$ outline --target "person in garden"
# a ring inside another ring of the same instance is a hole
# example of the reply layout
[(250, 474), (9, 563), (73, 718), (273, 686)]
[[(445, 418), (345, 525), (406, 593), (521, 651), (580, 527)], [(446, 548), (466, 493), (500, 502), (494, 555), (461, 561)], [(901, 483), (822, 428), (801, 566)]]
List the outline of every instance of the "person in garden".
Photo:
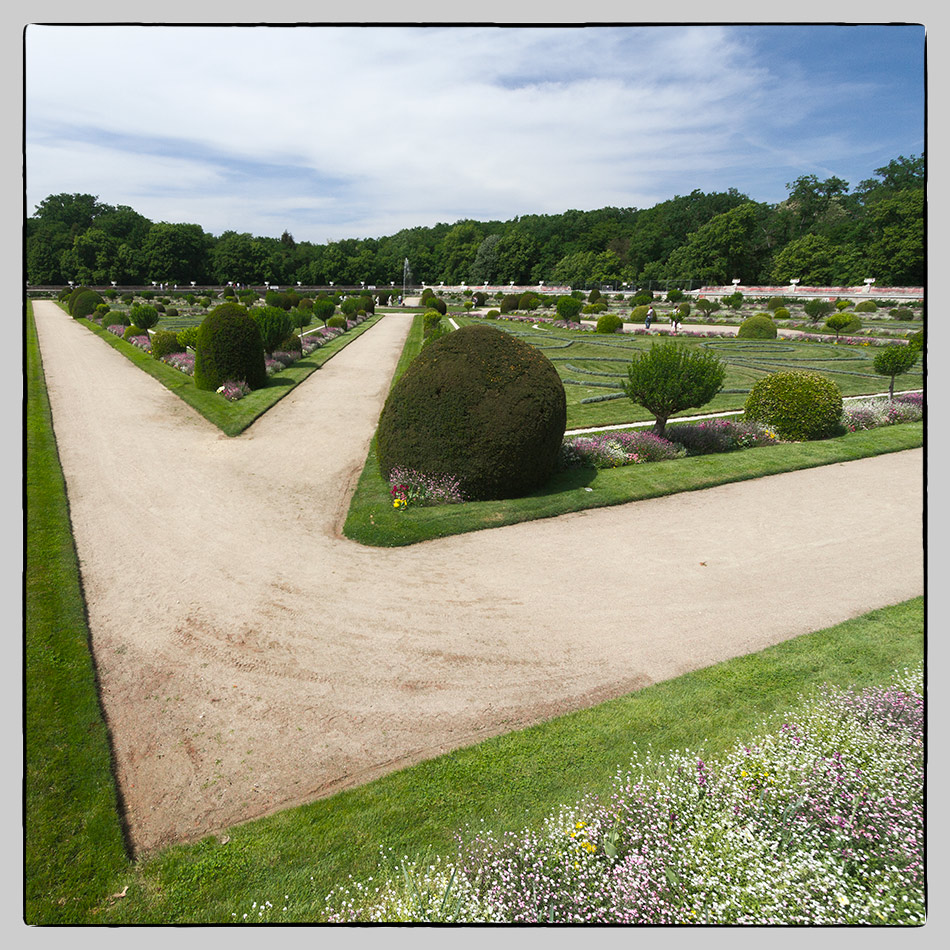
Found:
[(652, 306), (650, 306), (646, 314), (645, 319), (645, 327), (648, 331), (654, 318), (655, 314), (654, 310)]

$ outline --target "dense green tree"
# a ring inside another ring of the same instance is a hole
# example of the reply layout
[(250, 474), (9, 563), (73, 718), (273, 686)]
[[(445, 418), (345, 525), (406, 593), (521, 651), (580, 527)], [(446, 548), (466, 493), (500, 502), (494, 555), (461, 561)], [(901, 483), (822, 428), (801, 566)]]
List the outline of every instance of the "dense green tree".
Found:
[(191, 280), (204, 281), (209, 273), (207, 257), (209, 248), (204, 230), (196, 224), (161, 222), (152, 226), (143, 248), (148, 279), (163, 282), (184, 283)]
[(222, 285), (234, 282), (259, 284), (268, 276), (265, 272), (266, 253), (261, 243), (257, 241), (248, 233), (240, 233), (230, 230), (222, 233), (215, 242), (211, 254), (211, 270), (215, 282)]
[(705, 405), (721, 390), (725, 376), (725, 364), (712, 354), (695, 349), (673, 340), (652, 344), (650, 350), (636, 353), (628, 368), (628, 378), (624, 385), (624, 391), (633, 402), (644, 407), (655, 416), (654, 434), (664, 437), (667, 420), (676, 412)]

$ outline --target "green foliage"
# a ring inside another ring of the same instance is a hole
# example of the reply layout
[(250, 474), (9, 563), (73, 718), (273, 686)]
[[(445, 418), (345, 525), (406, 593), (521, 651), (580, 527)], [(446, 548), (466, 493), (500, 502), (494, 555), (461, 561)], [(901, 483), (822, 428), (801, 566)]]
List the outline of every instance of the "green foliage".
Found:
[(725, 376), (726, 365), (713, 355), (673, 341), (652, 344), (649, 351), (636, 353), (628, 368), (628, 378), (623, 387), (626, 394), (633, 402), (644, 407), (656, 417), (654, 433), (664, 436), (667, 419), (676, 412), (705, 405), (721, 390)]
[(831, 332), (835, 333), (836, 341), (841, 333), (854, 333), (861, 329), (861, 321), (853, 314), (844, 313), (843, 311), (838, 311), (827, 319), (823, 327)]
[(558, 296), (555, 306), (558, 317), (563, 320), (571, 322), (576, 322), (583, 305), (583, 301), (571, 296)]
[(86, 289), (74, 293), (69, 299), (69, 312), (73, 318), (81, 318), (88, 317), (94, 313), (98, 305), (104, 302), (102, 298), (96, 291)]
[(875, 301), (871, 300), (864, 300), (855, 305), (854, 311), (858, 313), (869, 312), (877, 312), (878, 307)]
[(653, 301), (654, 297), (653, 292), (646, 290), (640, 290), (630, 299), (635, 306), (649, 305)]
[[(688, 317), (691, 311), (691, 305), (687, 300), (677, 305), (676, 310), (684, 319)], [(703, 308), (697, 308), (700, 309), (705, 309)]]
[(668, 292), (666, 298), (669, 303), (676, 303), (682, 300), (684, 296), (683, 290), (673, 289)]
[(473, 301), (476, 308), (480, 308), (485, 305), (488, 299), (488, 295), (482, 291), (476, 291), (473, 295)]
[(735, 311), (741, 309), (745, 295), (737, 291), (732, 294), (722, 298), (722, 303), (726, 306)]
[(179, 317), (179, 310), (173, 307), (168, 307), (165, 312), (166, 316), (171, 317)]
[(835, 433), (839, 424), (843, 404), (840, 390), (835, 383), (818, 373), (809, 371), (776, 372), (754, 383), (745, 405), (746, 418), (772, 427), (782, 439), (790, 441), (805, 441), (824, 438)]
[(774, 313), (774, 317), (776, 320), (781, 319), (789, 319), (790, 315), (790, 311), (784, 307), (778, 307)]
[(130, 317), (132, 322), (146, 330), (155, 326), (159, 320), (159, 314), (156, 307), (146, 304), (140, 305), (133, 305), (130, 311)]
[(596, 332), (605, 334), (618, 332), (624, 323), (617, 314), (609, 313), (604, 313), (598, 320), (596, 326)]
[(922, 329), (908, 336), (908, 346), (917, 349), (919, 353), (923, 349), (925, 341), (924, 330)]
[(635, 323), (640, 323), (644, 322), (647, 313), (649, 309), (649, 305), (639, 305), (631, 310), (629, 317), (629, 321)]
[(332, 299), (323, 295), (319, 295), (314, 299), (312, 311), (314, 318), (322, 321), (326, 325), (335, 312), (336, 306)]
[(835, 305), (836, 309), (840, 311), (852, 306), (853, 303), (854, 302), (846, 299), (839, 299), (835, 301)]
[(519, 309), (520, 300), (521, 298), (519, 294), (505, 294), (502, 298), (500, 306), (500, 312), (503, 314), (512, 313)]
[(817, 299), (813, 299), (806, 302), (803, 309), (810, 319), (816, 323), (824, 317), (828, 315), (834, 310), (834, 306), (828, 301)]
[(607, 304), (602, 300), (595, 303), (584, 305), (582, 312), (585, 314), (593, 314), (604, 313), (607, 309)]
[(203, 321), (198, 329), (194, 375), (195, 387), (201, 390), (215, 391), (228, 380), (243, 381), (252, 389), (262, 388), (267, 382), (263, 343), (258, 325), (243, 306), (235, 303), (225, 303), (214, 308)]
[(894, 344), (881, 348), (875, 355), (873, 361), (874, 372), (889, 377), (889, 394), (893, 399), (895, 380), (897, 376), (907, 372), (917, 363), (921, 356), (922, 349), (916, 345), (902, 344)]
[(538, 308), (542, 302), (540, 296), (536, 293), (532, 291), (526, 291), (520, 296), (519, 301), (518, 310), (533, 310)]
[(914, 311), (908, 308), (893, 308), (889, 310), (889, 316), (897, 320), (906, 321), (912, 321), (914, 318)]
[(153, 334), (151, 340), (151, 350), (152, 356), (158, 359), (170, 354), (183, 352), (183, 347), (179, 340), (179, 334), (169, 330), (160, 329)]
[(131, 323), (127, 312), (112, 310), (103, 316), (102, 323), (104, 327), (119, 325), (127, 326)]
[(537, 348), (491, 326), (471, 324), (449, 334), (423, 350), (393, 387), (381, 415), (377, 435), (378, 470), (386, 481), (392, 468), (400, 466), (428, 475), (449, 475), (459, 479), (462, 494), (469, 499), (515, 498), (543, 485), (554, 471), (567, 419), (564, 387), (552, 363)]
[(123, 333), (123, 339), (127, 340), (133, 337), (146, 335), (147, 331), (134, 324), (127, 326)]
[(279, 307), (265, 305), (264, 307), (253, 308), (249, 312), (250, 317), (254, 320), (259, 329), (263, 346), (266, 353), (272, 353), (287, 336), (291, 332), (293, 325), (290, 314), (286, 311)]
[(719, 309), (720, 304), (707, 298), (699, 298), (696, 302), (696, 307), (703, 312), (704, 316), (707, 316), (711, 313)]
[(447, 311), (447, 306), (445, 301), (437, 296), (429, 298), (426, 305), (431, 309), (435, 310), (442, 315), (445, 315)]
[(783, 297), (779, 296), (774, 296), (769, 299), (767, 303), (766, 308), (772, 312), (785, 305), (785, 301)]
[(485, 317), (487, 319), (497, 319), (501, 315), (499, 309), (490, 309), (486, 312)]
[(193, 349), (197, 346), (198, 326), (191, 326), (178, 331), (176, 335), (178, 343), (183, 351), (189, 348)]
[(95, 317), (99, 317), (109, 312), (110, 308), (107, 303), (101, 303), (96, 306), (94, 313)]
[(601, 299), (601, 294), (600, 290), (595, 288), (591, 290), (588, 296), (588, 303), (593, 304), (597, 302)]
[(766, 313), (757, 313), (744, 320), (740, 326), (736, 338), (745, 339), (760, 339), (765, 340), (777, 338), (777, 328), (772, 319)]
[(346, 325), (346, 320), (343, 316), (337, 315), (329, 318), (326, 322), (327, 327), (345, 329)]
[(423, 314), (423, 346), (427, 346), (436, 340), (450, 332), (449, 328), (444, 325), (442, 321), (442, 314), (437, 310), (432, 309)]

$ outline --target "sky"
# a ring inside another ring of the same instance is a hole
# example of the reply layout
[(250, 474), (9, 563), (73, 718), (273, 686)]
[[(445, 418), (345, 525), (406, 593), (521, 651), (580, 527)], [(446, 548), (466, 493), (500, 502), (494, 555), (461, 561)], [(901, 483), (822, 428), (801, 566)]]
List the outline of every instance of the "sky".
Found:
[(854, 187), (892, 159), (925, 152), (925, 26), (909, 24), (586, 26), (214, 26), (30, 24), (25, 31), (25, 154), (27, 214), (52, 193), (87, 193), (107, 204), (129, 206), (153, 221), (197, 223), (214, 236), (228, 230), (318, 243), (395, 234), (399, 229), (471, 218), (484, 221), (612, 206), (646, 208), (678, 195), (735, 189), (758, 201), (779, 202), (787, 196), (786, 184), (804, 175), (842, 178)]

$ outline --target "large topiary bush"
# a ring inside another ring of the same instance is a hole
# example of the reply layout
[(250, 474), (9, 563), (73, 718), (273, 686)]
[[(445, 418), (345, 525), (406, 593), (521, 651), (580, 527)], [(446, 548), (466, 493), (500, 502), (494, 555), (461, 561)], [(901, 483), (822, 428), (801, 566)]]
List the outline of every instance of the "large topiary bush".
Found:
[(743, 339), (777, 339), (777, 327), (771, 318), (766, 313), (758, 313), (749, 317), (741, 323), (736, 337)]
[(802, 441), (823, 438), (833, 434), (838, 427), (843, 404), (840, 390), (835, 383), (818, 373), (805, 371), (791, 371), (772, 374), (755, 383), (745, 404), (745, 418), (771, 426), (783, 440)]
[(251, 309), (248, 313), (257, 325), (261, 335), (261, 339), (266, 353), (272, 353), (290, 333), (293, 325), (289, 312), (279, 307), (266, 305)]
[(494, 327), (471, 324), (451, 333), (424, 349), (394, 386), (381, 414), (377, 437), (378, 462), (383, 479), (397, 466), (429, 475), (450, 475), (458, 479), (463, 496), (472, 500), (519, 497), (543, 485), (554, 471), (566, 424), (566, 399), (562, 382), (552, 363), (536, 348)]
[(258, 326), (241, 304), (227, 303), (215, 307), (199, 326), (195, 349), (194, 381), (197, 389), (216, 391), (227, 380), (243, 381), (252, 389), (263, 387), (267, 382), (263, 344)]
[(79, 318), (88, 317), (95, 312), (97, 306), (105, 301), (96, 291), (89, 289), (84, 289), (73, 293), (69, 299), (69, 312), (73, 318)]

